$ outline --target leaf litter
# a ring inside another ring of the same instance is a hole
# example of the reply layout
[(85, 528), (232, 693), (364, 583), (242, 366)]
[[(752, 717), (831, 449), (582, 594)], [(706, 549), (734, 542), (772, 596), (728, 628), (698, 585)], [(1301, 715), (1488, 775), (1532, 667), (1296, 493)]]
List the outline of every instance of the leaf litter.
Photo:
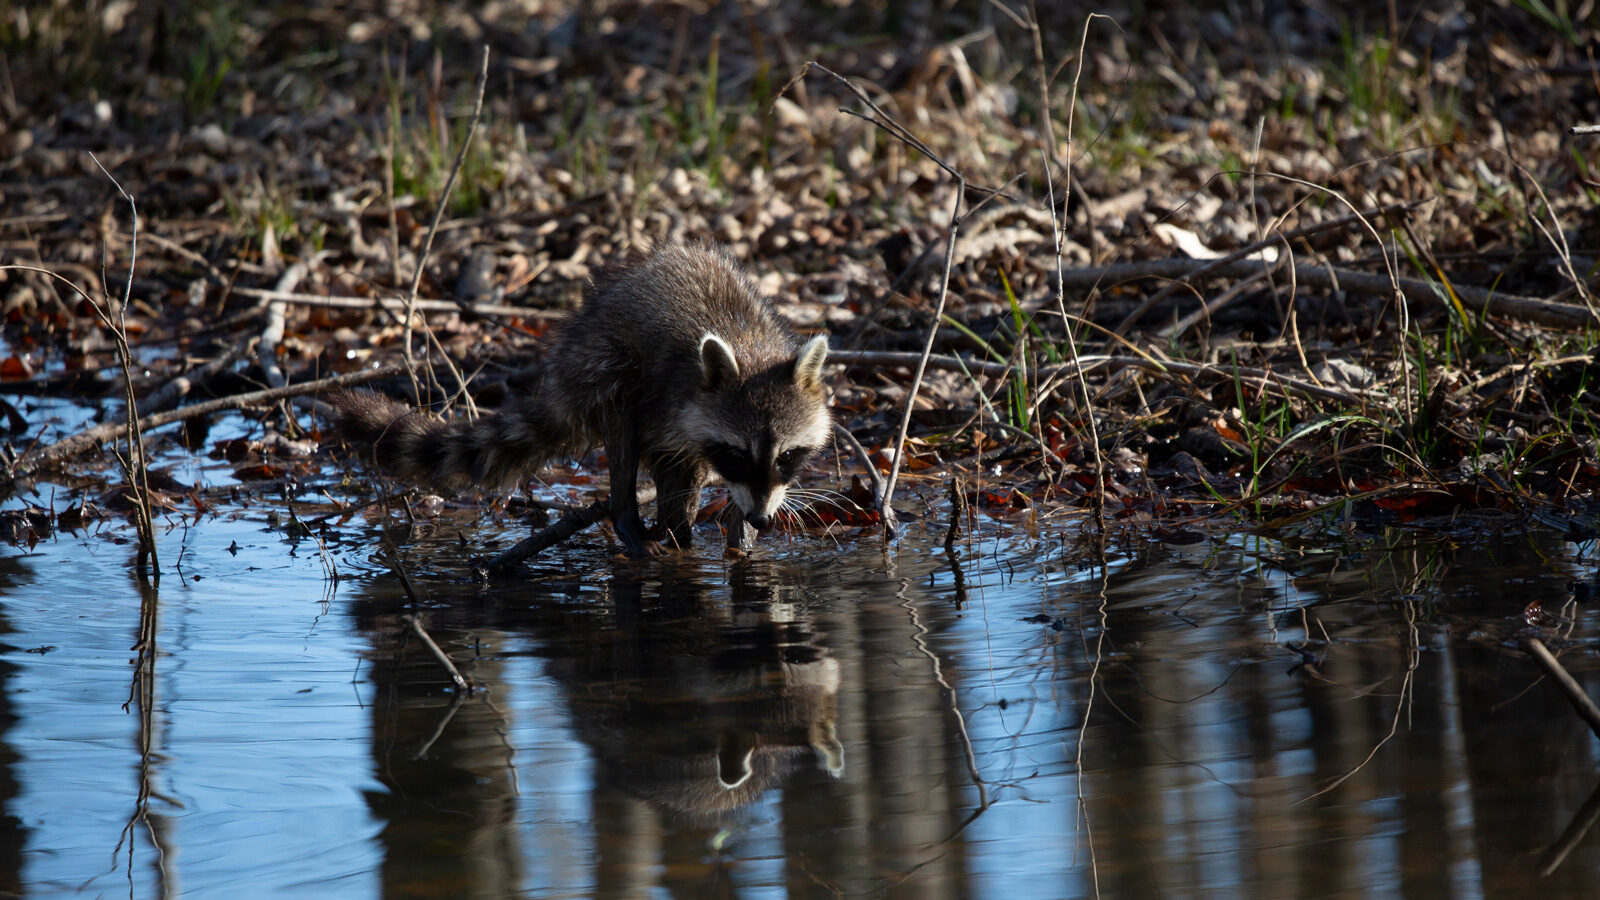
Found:
[[(118, 304), (134, 249), (125, 212), (90, 152), (138, 199), (141, 231), (124, 313), (140, 403), (181, 378), (176, 404), (259, 391), (275, 366), (295, 385), (400, 359), (406, 286), (422, 264), (418, 326), (436, 338), (416, 402), (487, 409), (528, 384), (551, 325), (580, 302), (583, 282), (604, 261), (672, 234), (718, 242), (746, 261), (798, 330), (831, 334), (835, 410), (882, 472), (903, 452), (902, 476), (931, 505), (957, 480), (970, 507), (995, 524), (1081, 521), (1099, 503), (1110, 521), (1176, 535), (1218, 517), (1275, 533), (1339, 535), (1402, 524), (1435, 529), (1555, 527), (1576, 538), (1597, 534), (1595, 310), (1591, 290), (1600, 242), (1594, 139), (1566, 129), (1600, 119), (1600, 77), (1586, 55), (1593, 24), (1554, 25), (1515, 2), (1417, 4), (1399, 21), (1381, 4), (1355, 4), (1340, 18), (1313, 4), (1239, 21), (1217, 10), (1107, 6), (1090, 26), (1070, 3), (1038, 9), (1049, 105), (1042, 99), (1026, 9), (983, 3), (908, 9), (774, 1), (745, 4), (653, 3), (339, 6), (198, 4), (153, 16), (130, 4), (15, 3), (0, 13), (0, 244), (1, 394), (18, 399), (8, 421), (11, 503), (2, 537), (24, 546), (49, 529), (51, 515), (28, 503), (41, 477), (66, 486), (64, 529), (128, 507), (102, 456), (29, 463), (64, 427), (37, 398), (65, 398), (115, 420), (122, 373), (88, 296)], [(209, 437), (222, 412), (146, 436), (163, 462), (193, 450), (228, 465), (225, 488), (152, 484), (164, 516), (198, 515), (221, 497), (338, 493), (328, 511), (395, 494), (336, 448), (308, 456), (322, 421), (273, 404)], [(864, 123), (851, 93), (815, 75), (784, 86), (809, 58), (841, 74), (990, 198), (974, 190), (955, 245), (944, 319), (932, 320), (954, 182), (929, 158)], [(839, 490), (786, 527), (871, 533), (879, 526), (856, 457), (842, 447), (805, 479)], [(483, 119), (449, 198), (441, 190), (468, 127), (479, 46), (492, 48)], [(894, 443), (916, 356), (934, 327), (935, 366), (919, 391), (905, 448)], [(545, 480), (539, 502), (582, 504), (597, 456)], [(381, 503), (384, 507), (472, 515), (504, 501)], [(1062, 311), (1073, 317), (1090, 405), (1080, 402)], [(260, 351), (275, 302), (284, 335)], [(425, 259), (428, 224), (442, 201), (445, 213)], [(1065, 304), (1057, 306), (1056, 221)], [(411, 395), (403, 374), (378, 386)]]

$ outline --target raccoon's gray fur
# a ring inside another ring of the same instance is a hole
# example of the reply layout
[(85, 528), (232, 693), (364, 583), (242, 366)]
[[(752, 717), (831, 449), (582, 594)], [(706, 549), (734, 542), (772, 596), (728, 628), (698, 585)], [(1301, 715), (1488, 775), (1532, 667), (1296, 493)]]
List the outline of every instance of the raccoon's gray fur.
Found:
[(734, 261), (716, 249), (673, 242), (602, 272), (590, 286), (584, 307), (561, 328), (535, 391), (509, 398), (496, 415), (452, 423), (367, 391), (342, 392), (327, 399), (340, 413), (339, 431), (351, 442), (370, 448), (380, 464), (406, 480), (448, 489), (513, 486), (554, 459), (605, 444), (610, 468), (612, 520), (630, 555), (655, 554), (661, 548), (646, 539), (636, 497), (637, 469), (644, 464), (656, 481), (659, 518), (669, 542), (688, 547), (702, 487), (712, 475), (721, 476), (743, 518), (731, 526), (742, 540), (744, 523), (765, 530), (805, 460), (828, 438), (831, 423), (820, 373), (828, 350), (824, 336), (801, 344)]

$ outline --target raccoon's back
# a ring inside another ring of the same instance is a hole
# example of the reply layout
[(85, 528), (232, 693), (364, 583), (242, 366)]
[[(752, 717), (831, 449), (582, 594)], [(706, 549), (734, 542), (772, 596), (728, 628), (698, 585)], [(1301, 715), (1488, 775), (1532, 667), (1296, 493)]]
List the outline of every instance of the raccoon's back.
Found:
[(556, 352), (568, 365), (634, 369), (648, 378), (677, 379), (698, 367), (699, 343), (706, 333), (716, 334), (731, 345), (743, 372), (759, 371), (793, 358), (800, 343), (762, 295), (743, 269), (723, 252), (710, 247), (673, 242), (603, 270), (596, 278), (583, 309), (565, 328)]

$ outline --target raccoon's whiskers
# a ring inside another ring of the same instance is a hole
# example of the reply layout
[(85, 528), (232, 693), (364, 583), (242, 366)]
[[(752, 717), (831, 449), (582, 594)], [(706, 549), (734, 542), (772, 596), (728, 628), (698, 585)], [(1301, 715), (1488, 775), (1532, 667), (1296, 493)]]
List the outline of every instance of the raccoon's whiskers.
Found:
[(826, 503), (842, 510), (859, 511), (865, 511), (862, 507), (849, 497), (841, 492), (823, 489), (811, 489), (791, 488), (789, 494), (805, 499), (814, 504)]
[(806, 518), (809, 515), (817, 527), (826, 527), (826, 523), (821, 514), (812, 508), (812, 504), (800, 502), (804, 496), (802, 492), (791, 490), (782, 503), (780, 508), (793, 514), (799, 519), (804, 527)]
[(790, 493), (779, 507), (794, 514), (800, 521), (803, 527), (805, 523), (805, 515), (810, 514), (819, 528), (834, 541), (836, 548), (841, 548), (842, 544), (834, 533), (833, 523), (826, 522), (818, 512), (811, 508), (810, 504), (801, 504), (799, 495), (803, 495), (807, 492), (791, 489)]

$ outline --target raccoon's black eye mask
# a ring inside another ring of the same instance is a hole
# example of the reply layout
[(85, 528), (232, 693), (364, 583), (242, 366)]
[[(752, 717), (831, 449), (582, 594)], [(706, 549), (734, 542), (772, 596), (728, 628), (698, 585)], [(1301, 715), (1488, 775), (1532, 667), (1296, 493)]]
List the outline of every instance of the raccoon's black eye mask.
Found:
[[(761, 464), (750, 456), (748, 450), (727, 444), (712, 444), (705, 448), (706, 456), (715, 470), (728, 482), (746, 484), (759, 484), (768, 480)], [(808, 447), (793, 447), (779, 454), (775, 461), (775, 466), (781, 479), (785, 481), (792, 480), (815, 449)]]
[(793, 479), (814, 451), (811, 447), (793, 447), (778, 455), (776, 465), (783, 480), (787, 482)]
[(705, 452), (713, 468), (729, 483), (752, 484), (761, 480), (760, 468), (752, 458), (747, 450), (726, 444), (711, 444), (706, 447)]

